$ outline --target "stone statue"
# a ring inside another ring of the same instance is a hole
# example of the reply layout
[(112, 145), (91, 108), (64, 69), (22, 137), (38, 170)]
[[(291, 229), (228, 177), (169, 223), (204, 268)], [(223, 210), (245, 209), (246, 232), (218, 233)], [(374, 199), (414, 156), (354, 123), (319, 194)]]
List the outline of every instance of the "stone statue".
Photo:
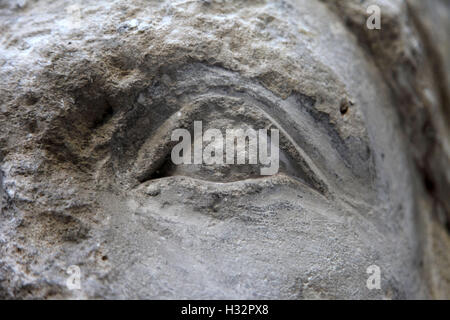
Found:
[[(397, 299), (450, 297), (449, 103), (450, 43), (448, 39), (450, 4), (443, 0), (373, 1), (372, 11), (365, 2), (332, 0), (240, 1), (235, 0), (117, 1), (4, 1), (0, 1), (0, 195), (2, 200), (0, 220), (0, 299), (58, 298), (235, 299)], [(195, 121), (201, 121), (203, 130), (279, 130), (279, 169), (276, 174), (260, 175), (261, 164), (174, 164), (170, 157), (175, 143), (170, 137), (177, 128), (192, 132)]]

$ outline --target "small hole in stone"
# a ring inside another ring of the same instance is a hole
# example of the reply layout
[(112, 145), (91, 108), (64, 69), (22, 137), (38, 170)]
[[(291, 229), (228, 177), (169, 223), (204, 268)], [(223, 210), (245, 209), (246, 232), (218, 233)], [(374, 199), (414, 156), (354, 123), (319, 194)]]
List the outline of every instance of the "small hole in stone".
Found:
[(108, 258), (105, 254), (103, 257), (102, 255), (102, 260), (104, 261), (108, 260)]
[(434, 182), (429, 176), (425, 176), (424, 181), (425, 186), (427, 190), (431, 193), (434, 192), (435, 188), (435, 186)]
[(340, 111), (342, 115), (346, 114), (349, 108), (350, 102), (346, 100), (342, 100), (340, 106)]

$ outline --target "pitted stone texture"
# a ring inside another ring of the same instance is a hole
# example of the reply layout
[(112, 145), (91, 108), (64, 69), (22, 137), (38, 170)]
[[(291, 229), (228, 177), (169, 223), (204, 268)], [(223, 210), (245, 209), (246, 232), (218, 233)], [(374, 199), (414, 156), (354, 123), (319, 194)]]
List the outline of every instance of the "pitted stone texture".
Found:
[[(434, 2), (381, 2), (384, 33), (372, 33), (364, 29), (365, 6), (356, 1), (182, 1), (0, 1), (0, 174), (2, 205), (0, 220), (0, 298), (290, 298), (396, 298), (449, 297), (449, 236), (438, 216), (445, 221), (448, 207), (443, 197), (448, 183), (448, 120), (445, 101), (448, 88), (435, 73), (438, 54), (444, 61), (448, 44), (434, 45), (424, 42), (436, 9)], [(170, 125), (189, 126), (193, 120), (215, 119), (203, 109), (205, 105), (218, 112), (217, 118), (261, 124), (271, 122), (282, 128), (286, 152), (296, 152), (300, 179), (279, 175), (265, 179), (250, 179), (224, 184), (178, 175), (151, 180), (152, 174), (164, 164)], [(366, 268), (375, 263), (382, 269), (382, 290), (372, 292), (366, 288)], [(82, 272), (82, 290), (70, 291), (66, 285), (68, 266), (77, 264)], [(229, 114), (239, 107), (256, 109), (246, 117)], [(430, 130), (432, 139), (423, 136), (423, 125)], [(424, 103), (433, 111), (423, 114)], [(445, 39), (438, 30), (433, 36)], [(449, 9), (436, 0), (447, 14)], [(419, 9), (429, 13), (420, 17)]]

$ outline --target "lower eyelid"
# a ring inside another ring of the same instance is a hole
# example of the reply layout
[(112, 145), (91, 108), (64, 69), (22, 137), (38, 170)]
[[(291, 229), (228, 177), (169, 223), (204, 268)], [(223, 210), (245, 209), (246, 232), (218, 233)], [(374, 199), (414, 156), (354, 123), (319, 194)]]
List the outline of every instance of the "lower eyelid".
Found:
[[(294, 189), (303, 193), (307, 192), (312, 194), (316, 197), (324, 197), (324, 195), (306, 184), (290, 176), (283, 174), (277, 174), (275, 175), (258, 178), (253, 178), (230, 182), (216, 182), (185, 176), (173, 176), (155, 180), (149, 180), (138, 185), (133, 189), (144, 194), (151, 194), (153, 195), (163, 193), (164, 190), (168, 190), (174, 188), (182, 188), (187, 194), (189, 190), (194, 194), (206, 194), (215, 195), (220, 194), (224, 196), (235, 194), (239, 196), (249, 195), (262, 192), (265, 190), (271, 190), (278, 187), (289, 187)], [(156, 189), (160, 192), (155, 192)]]

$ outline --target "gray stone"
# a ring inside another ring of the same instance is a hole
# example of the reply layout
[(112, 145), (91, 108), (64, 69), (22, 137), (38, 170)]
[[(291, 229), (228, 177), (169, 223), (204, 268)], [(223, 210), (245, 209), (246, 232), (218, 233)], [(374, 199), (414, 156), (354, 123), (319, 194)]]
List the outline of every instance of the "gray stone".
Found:
[[(357, 299), (450, 298), (449, 180), (449, 43), (447, 35), (450, 9), (446, 1), (373, 1), (381, 6), (382, 30), (366, 29), (367, 4), (358, 0), (222, 1), (0, 1), (0, 174), (0, 194), (3, 198), (0, 219), (0, 299), (58, 298), (245, 299)], [(207, 128), (279, 128), (283, 162), (278, 175), (261, 178), (253, 166), (175, 166), (170, 162), (171, 132), (177, 128), (191, 129), (195, 120), (202, 120)], [(367, 268), (374, 265), (380, 268), (381, 288), (369, 290)], [(67, 287), (68, 267), (79, 266), (81, 289)]]

